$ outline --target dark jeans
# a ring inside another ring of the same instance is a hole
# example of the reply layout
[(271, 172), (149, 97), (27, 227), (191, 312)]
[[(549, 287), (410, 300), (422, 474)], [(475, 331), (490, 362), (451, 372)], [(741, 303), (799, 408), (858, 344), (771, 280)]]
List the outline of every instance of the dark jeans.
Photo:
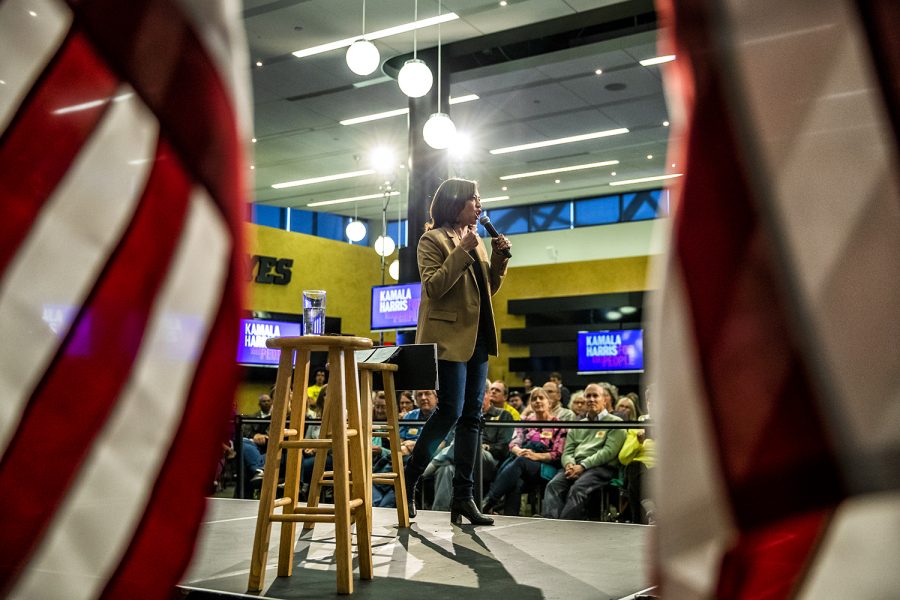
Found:
[(625, 482), (629, 500), (628, 505), (630, 519), (632, 523), (642, 523), (646, 524), (648, 520), (645, 507), (643, 501), (644, 497), (643, 490), (643, 476), (649, 469), (642, 463), (637, 461), (633, 461), (625, 467)]
[(545, 491), (542, 513), (544, 517), (574, 520), (581, 520), (587, 518), (585, 507), (589, 494), (608, 484), (618, 473), (618, 469), (607, 465), (602, 465), (585, 470), (576, 480), (566, 479), (564, 471), (560, 471), (548, 484)]
[(541, 462), (522, 457), (516, 457), (504, 465), (497, 476), (490, 489), (487, 499), (494, 502), (505, 496), (504, 507), (504, 515), (517, 517), (520, 513), (521, 497), (522, 492), (538, 486), (542, 482), (541, 471)]
[(405, 469), (408, 497), (413, 498), (412, 493), (418, 480), (437, 451), (439, 445), (455, 425), (454, 460), (456, 470), (453, 481), (454, 499), (473, 498), (474, 478), (474, 461), (480, 446), (480, 431), (483, 394), (487, 370), (487, 346), (479, 335), (472, 357), (466, 362), (438, 360), (439, 389), (437, 393), (438, 405), (424, 426)]

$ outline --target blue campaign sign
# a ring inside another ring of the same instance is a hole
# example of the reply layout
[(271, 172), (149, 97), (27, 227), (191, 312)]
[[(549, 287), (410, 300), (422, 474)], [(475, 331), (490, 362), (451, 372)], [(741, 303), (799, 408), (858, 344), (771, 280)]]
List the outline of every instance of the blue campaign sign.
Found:
[(609, 330), (578, 333), (578, 373), (643, 372), (644, 366), (643, 329), (632, 329), (630, 330)]
[(375, 330), (415, 328), (417, 324), (418, 312), (421, 299), (421, 283), (414, 283), (385, 286), (376, 286), (372, 288), (371, 307), (371, 329)]

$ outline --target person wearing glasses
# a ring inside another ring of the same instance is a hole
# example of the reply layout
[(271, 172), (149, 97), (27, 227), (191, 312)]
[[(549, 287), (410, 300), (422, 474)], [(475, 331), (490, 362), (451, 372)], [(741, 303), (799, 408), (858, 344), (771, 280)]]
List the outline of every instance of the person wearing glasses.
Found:
[[(622, 429), (573, 429), (568, 432), (561, 461), (563, 469), (552, 478), (545, 489), (542, 513), (546, 518), (582, 519), (586, 517), (585, 505), (590, 494), (605, 485), (617, 475), (620, 465), (618, 457), (626, 438), (626, 431)], [(603, 389), (597, 384), (589, 384), (584, 391), (587, 415), (582, 421), (622, 422), (620, 418), (609, 413), (604, 404)]]
[(476, 182), (453, 177), (443, 182), (434, 193), (430, 211), (430, 220), (418, 244), (417, 258), (422, 288), (415, 343), (433, 343), (437, 346), (439, 382), (438, 406), (425, 425), (405, 469), (409, 514), (415, 518), (414, 492), (417, 482), (451, 429), (455, 428), (453, 499), (451, 503), (451, 521), (458, 524), (463, 516), (475, 525), (492, 525), (494, 520), (482, 514), (473, 499), (474, 477), (474, 462), (480, 447), (479, 429), (488, 355), (498, 355), (498, 341), (490, 297), (498, 291), (507, 271), (508, 260), (501, 251), (511, 248), (509, 240), (502, 235), (492, 239), (493, 251), (489, 257), (476, 231), (481, 211), (481, 202)]

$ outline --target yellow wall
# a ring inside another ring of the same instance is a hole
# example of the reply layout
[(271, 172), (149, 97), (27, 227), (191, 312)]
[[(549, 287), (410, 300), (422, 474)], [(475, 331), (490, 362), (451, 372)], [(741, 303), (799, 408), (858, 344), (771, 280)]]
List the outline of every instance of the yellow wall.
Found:
[[(292, 278), (288, 285), (261, 284), (251, 280), (248, 284), (247, 310), (302, 314), (302, 289), (322, 289), (327, 291), (326, 316), (341, 318), (342, 332), (371, 338), (370, 323), (371, 286), (381, 285), (381, 259), (371, 248), (253, 224), (246, 224), (247, 254), (293, 259)], [(271, 369), (271, 384), (246, 382), (239, 387), (236, 400), (236, 410), (244, 414), (256, 412), (258, 408), (257, 397), (274, 384), (275, 369)], [(394, 333), (385, 333), (385, 341), (395, 342)]]
[[(492, 299), (498, 332), (504, 328), (525, 327), (525, 316), (508, 314), (507, 307), (509, 300), (570, 296), (648, 290), (648, 276), (649, 256), (550, 264), (524, 267), (510, 267), (501, 289)], [(512, 386), (522, 385), (518, 373), (508, 373), (508, 361), (509, 357), (528, 357), (528, 346), (501, 344), (498, 357), (491, 357), (489, 364), (489, 376), (493, 379), (502, 379)]]
[[(342, 318), (342, 332), (370, 337), (370, 291), (372, 286), (381, 284), (381, 261), (372, 248), (251, 224), (247, 224), (248, 253), (293, 259), (292, 280), (287, 286), (249, 282), (248, 310), (301, 313), (301, 293), (303, 289), (323, 289), (327, 291), (327, 316)], [(525, 267), (511, 267), (501, 289), (493, 299), (497, 329), (524, 327), (524, 317), (507, 313), (508, 300), (647, 290), (649, 256), (614, 259), (551, 264)], [(492, 357), (489, 366), (490, 378), (503, 378), (511, 385), (521, 385), (518, 373), (508, 373), (508, 358), (528, 356), (528, 347), (501, 344), (499, 357)], [(238, 412), (251, 413), (258, 410), (257, 397), (274, 384), (275, 372), (272, 368), (271, 383), (245, 383), (239, 388), (237, 402)], [(394, 333), (385, 333), (385, 342), (395, 342)]]

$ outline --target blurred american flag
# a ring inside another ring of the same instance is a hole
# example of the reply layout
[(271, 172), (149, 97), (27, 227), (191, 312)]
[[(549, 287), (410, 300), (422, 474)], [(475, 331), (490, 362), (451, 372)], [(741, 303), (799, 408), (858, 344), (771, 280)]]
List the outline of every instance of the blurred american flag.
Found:
[(900, 4), (894, 0), (720, 0), (660, 0), (666, 53), (676, 54), (676, 61), (666, 64), (675, 138), (671, 161), (686, 169), (676, 185), (668, 266), (656, 308), (659, 453), (657, 485), (659, 504), (658, 570), (665, 598), (890, 598), (900, 591), (900, 378), (900, 201), (898, 143), (900, 72)]
[(238, 375), (233, 355), (241, 304), (241, 226), (245, 185), (244, 141), (249, 139), (248, 67), (238, 1), (144, 0), (121, 2), (110, 0), (6, 0), (0, 3), (0, 186), (4, 218), (0, 219), (0, 550), (0, 594), (29, 598), (168, 597), (187, 565), (204, 509), (204, 498), (226, 433)]

